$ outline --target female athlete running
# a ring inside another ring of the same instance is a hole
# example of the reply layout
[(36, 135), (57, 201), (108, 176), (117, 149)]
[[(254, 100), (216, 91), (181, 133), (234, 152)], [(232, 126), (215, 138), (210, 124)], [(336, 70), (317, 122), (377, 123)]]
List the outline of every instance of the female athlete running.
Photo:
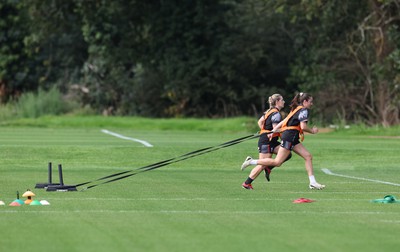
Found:
[[(269, 105), (269, 109), (262, 115), (258, 121), (258, 124), (260, 128), (260, 135), (258, 143), (259, 159), (271, 158), (273, 153), (277, 154), (280, 147), (279, 134), (272, 134), (272, 136), (268, 135), (272, 130), (276, 126), (282, 121), (282, 117), (279, 111), (284, 107), (285, 102), (281, 94), (274, 94), (268, 98)], [(260, 173), (264, 170), (266, 178), (269, 182), (270, 178), (269, 177), (272, 167), (269, 167), (261, 165), (258, 165), (254, 168), (253, 168), (245, 182), (243, 182), (242, 187), (246, 189), (253, 189), (252, 185), (251, 183), (257, 178)]]
[(271, 167), (279, 167), (289, 156), (292, 150), (305, 160), (305, 165), (309, 178), (309, 188), (319, 190), (325, 188), (325, 185), (319, 184), (314, 177), (312, 159), (312, 155), (304, 146), (300, 141), (303, 139), (303, 132), (314, 134), (318, 133), (318, 127), (309, 128), (307, 124), (309, 117), (309, 110), (313, 104), (313, 97), (306, 93), (300, 93), (295, 96), (290, 105), (291, 111), (287, 117), (272, 130), (275, 131), (281, 128), (281, 138), (282, 142), (275, 159), (269, 158), (255, 160), (248, 156), (242, 165), (242, 170), (250, 165), (262, 165)]

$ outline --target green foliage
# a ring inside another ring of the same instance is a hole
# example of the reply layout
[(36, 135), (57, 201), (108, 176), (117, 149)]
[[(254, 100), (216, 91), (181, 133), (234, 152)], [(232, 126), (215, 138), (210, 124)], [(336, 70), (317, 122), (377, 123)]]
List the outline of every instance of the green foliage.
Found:
[[(399, 31), (395, 21), (399, 16), (399, 7), (396, 1), (387, 1), (383, 4), (372, 1), (359, 7), (359, 1), (348, 1), (339, 5), (332, 2), (327, 2), (313, 10), (312, 19), (298, 17), (296, 21), (308, 28), (309, 34), (305, 35), (304, 48), (300, 53), (293, 65), (290, 81), (298, 83), (302, 89), (315, 93), (317, 106), (320, 114), (324, 116), (324, 121), (332, 122), (337, 119), (345, 121), (374, 125), (379, 124), (385, 126), (398, 124), (400, 115), (398, 89), (398, 71), (393, 71), (393, 67), (396, 67), (396, 58), (399, 42), (398, 37)], [(303, 13), (302, 4), (297, 4), (293, 10), (297, 13)], [(316, 21), (320, 25), (315, 25)]]
[(25, 89), (32, 88), (31, 81), (32, 69), (29, 68), (32, 62), (25, 50), (24, 37), (29, 33), (26, 12), (23, 5), (20, 1), (4, 0), (0, 5), (0, 84), (2, 91), (0, 94), (0, 101), (3, 103), (9, 101), (12, 95)]
[(143, 15), (143, 13), (139, 14), (141, 10), (140, 3), (120, 0), (121, 1), (77, 1), (77, 10), (82, 20), (82, 34), (85, 41), (88, 45), (87, 51), (88, 56), (82, 70), (83, 77), (81, 81), (89, 90), (85, 102), (100, 112), (117, 115), (129, 115), (142, 113), (134, 106), (142, 96), (135, 95), (134, 79), (135, 71), (135, 67), (139, 59), (138, 57), (143, 51), (140, 42), (142, 22), (139, 15)]
[[(34, 20), (29, 27), (32, 32), (25, 40), (33, 57), (41, 62), (34, 67), (39, 85), (46, 87), (55, 83), (65, 91), (74, 81), (90, 89), (83, 101), (100, 112), (106, 112), (111, 114), (179, 117), (186, 116), (227, 116), (256, 113), (268, 93), (284, 90), (284, 78), (288, 70), (286, 60), (292, 56), (281, 52), (290, 52), (290, 43), (283, 43), (285, 30), (278, 33), (271, 23), (279, 24), (282, 19), (277, 17), (264, 1), (255, 1), (244, 3), (237, 1), (212, 1), (140, 2), (122, 0), (109, 2), (105, 1), (76, 1), (62, 2), (30, 0), (26, 6), (30, 19)], [(260, 22), (265, 27), (260, 30)], [(57, 73), (60, 68), (65, 70)], [(82, 70), (80, 75), (78, 68)]]
[(57, 88), (54, 87), (47, 91), (39, 89), (37, 93), (30, 92), (22, 94), (18, 101), (16, 105), (18, 116), (22, 117), (31, 118), (36, 118), (45, 115), (57, 115), (65, 113), (70, 109), (68, 102), (64, 101), (62, 95)]
[(341, 122), (394, 125), (400, 122), (398, 65), (399, 59), (399, 8), (396, 0), (375, 1), (369, 0), (364, 3), (357, 0), (346, 1), (339, 4), (333, 1), (242, 0), (206, 0), (136, 1), (126, 0), (104, 1), (4, 0), (0, 6), (0, 42), (0, 102), (11, 101), (25, 92), (56, 87), (70, 98), (95, 112), (110, 115), (136, 115), (150, 117), (225, 117), (247, 115), (259, 115), (266, 107), (266, 98), (273, 93), (280, 93), (290, 99), (296, 91), (307, 91), (315, 96), (317, 119), (324, 123)]
[[(286, 33), (282, 30), (272, 28), (272, 24), (279, 24), (283, 22), (281, 16), (274, 13), (265, 1), (248, 1), (244, 2), (228, 1), (199, 1), (195, 3), (185, 1), (181, 4), (164, 3), (154, 9), (149, 17), (150, 23), (149, 37), (147, 38), (146, 49), (150, 52), (144, 60), (145, 68), (152, 67), (151, 71), (157, 73), (163, 83), (161, 97), (167, 100), (166, 115), (185, 116), (210, 116), (219, 115), (230, 116), (245, 113), (250, 114), (254, 113), (253, 107), (258, 108), (269, 92), (285, 89), (284, 77), (287, 72), (287, 61), (290, 56), (290, 45), (281, 41), (287, 41)], [(160, 38), (156, 37), (162, 33), (167, 34)], [(156, 85), (149, 83), (151, 87)]]
[(25, 35), (24, 40), (26, 46), (26, 50), (33, 62), (30, 67), (35, 79), (33, 79), (36, 85), (34, 91), (40, 88), (48, 89), (55, 84), (60, 90), (65, 91), (69, 90), (70, 86), (81, 82), (81, 69), (87, 57), (87, 45), (83, 39), (81, 30), (82, 22), (79, 16), (76, 12), (76, 6), (75, 1), (29, 0), (23, 2), (27, 20), (27, 25), (30, 33)]
[(16, 112), (14, 103), (9, 102), (9, 103), (4, 104), (0, 105), (0, 121), (2, 122), (13, 119), (16, 117)]

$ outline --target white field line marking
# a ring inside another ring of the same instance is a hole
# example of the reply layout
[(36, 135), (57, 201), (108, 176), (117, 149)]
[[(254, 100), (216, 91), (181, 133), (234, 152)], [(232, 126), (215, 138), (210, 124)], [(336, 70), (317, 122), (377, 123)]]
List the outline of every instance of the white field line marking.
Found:
[[(272, 198), (274, 199), (266, 198), (208, 198), (210, 199), (202, 198), (173, 198), (169, 199), (165, 198), (52, 198), (47, 197), (46, 200), (53, 202), (54, 201), (126, 201), (124, 202), (131, 201), (166, 201), (164, 202), (172, 201), (170, 202), (177, 201), (211, 201), (209, 202), (218, 201), (290, 201), (294, 200), (297, 196), (296, 197), (280, 198)], [(346, 198), (342, 198), (339, 200), (358, 201), (370, 201), (370, 199), (362, 199)], [(317, 201), (337, 201), (337, 199), (320, 199)], [(376, 193), (399, 193), (397, 192), (373, 192)], [(368, 192), (363, 192), (359, 194), (365, 194)], [(350, 192), (346, 194), (351, 194)]]
[(384, 181), (370, 179), (358, 177), (351, 176), (339, 174), (331, 172), (329, 169), (323, 168), (322, 170), (325, 174), (330, 175), (341, 177), (343, 177), (347, 178), (360, 180), (373, 182), (377, 183), (388, 184), (386, 185), (400, 186), (400, 184), (393, 183)]
[(149, 143), (145, 141), (138, 139), (128, 137), (112, 132), (105, 129), (102, 129), (101, 131), (106, 134), (108, 134), (122, 139), (129, 140), (133, 141), (138, 142), (146, 146), (147, 147), (152, 147), (154, 146)]

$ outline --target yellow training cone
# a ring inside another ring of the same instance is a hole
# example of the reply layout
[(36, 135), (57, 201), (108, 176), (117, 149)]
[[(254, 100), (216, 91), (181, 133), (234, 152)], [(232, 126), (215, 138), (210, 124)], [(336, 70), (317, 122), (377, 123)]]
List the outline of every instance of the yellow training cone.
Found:
[(27, 197), (27, 201), (26, 199), (24, 203), (28, 205), (33, 201), (32, 197), (36, 195), (31, 191), (29, 189), (21, 196), (23, 197)]

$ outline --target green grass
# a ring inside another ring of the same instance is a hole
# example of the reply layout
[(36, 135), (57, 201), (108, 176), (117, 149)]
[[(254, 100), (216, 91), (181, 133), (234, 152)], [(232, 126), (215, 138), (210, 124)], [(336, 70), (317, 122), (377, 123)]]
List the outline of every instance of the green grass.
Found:
[[(315, 174), (318, 181), (327, 185), (324, 191), (310, 191), (303, 162), (297, 155), (271, 174), (271, 182), (267, 183), (262, 176), (253, 183), (255, 190), (248, 191), (239, 187), (251, 170), (240, 171), (240, 165), (247, 155), (257, 156), (256, 140), (252, 140), (115, 182), (98, 186), (83, 192), (50, 192), (34, 188), (35, 183), (47, 181), (47, 163), (52, 160), (54, 168), (59, 163), (63, 164), (65, 184), (76, 184), (118, 172), (137, 168), (202, 148), (219, 144), (249, 134), (245, 119), (209, 120), (154, 120), (139, 118), (48, 117), (35, 120), (4, 122), (0, 128), (0, 198), (7, 206), (0, 206), (1, 251), (229, 251), (396, 251), (400, 244), (398, 237), (400, 230), (400, 204), (376, 204), (369, 201), (391, 194), (400, 199), (400, 187), (373, 182), (326, 175), (320, 169), (325, 168), (340, 174), (395, 183), (399, 184), (400, 140), (398, 136), (375, 138), (374, 134), (342, 133), (338, 132), (306, 136), (304, 144), (314, 156)], [(11, 207), (7, 205), (15, 199), (17, 189), (21, 194), (29, 187), (36, 195), (35, 199), (50, 201), (51, 206), (31, 206)], [(138, 143), (117, 138), (101, 133), (103, 128), (134, 138), (145, 140), (153, 144), (154, 148), (147, 148)], [(293, 200), (301, 197), (315, 199), (313, 204), (292, 204)]]
[(180, 131), (182, 130), (216, 132), (238, 132), (249, 131), (254, 132), (258, 131), (257, 124), (253, 122), (255, 118), (241, 117), (226, 119), (153, 119), (138, 117), (114, 117), (92, 116), (44, 116), (39, 118), (17, 118), (1, 122), (0, 126), (19, 127), (23, 126), (36, 127), (49, 127), (54, 128), (79, 127), (92, 128), (105, 127), (124, 128), (138, 130), (163, 130)]

